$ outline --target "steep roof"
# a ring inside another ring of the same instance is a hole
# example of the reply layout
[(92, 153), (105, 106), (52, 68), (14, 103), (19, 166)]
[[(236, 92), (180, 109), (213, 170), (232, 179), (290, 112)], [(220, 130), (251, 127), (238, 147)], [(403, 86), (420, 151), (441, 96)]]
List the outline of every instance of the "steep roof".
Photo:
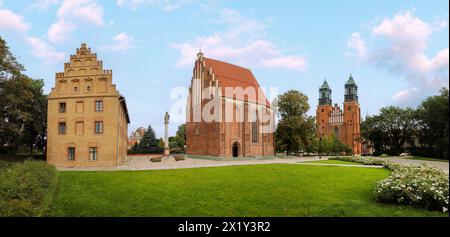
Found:
[(235, 88), (240, 87), (244, 90), (249, 87), (255, 88), (256, 95), (250, 95), (242, 93), (236, 94), (235, 97), (236, 99), (263, 105), (270, 106), (270, 104), (266, 97), (263, 93), (259, 93), (258, 88), (260, 88), (258, 83), (251, 70), (235, 65), (217, 60), (205, 57), (205, 66), (208, 71), (211, 66), (215, 77), (215, 79), (219, 81), (219, 85), (222, 89), (222, 95), (227, 96), (225, 93), (225, 88), (230, 87)]

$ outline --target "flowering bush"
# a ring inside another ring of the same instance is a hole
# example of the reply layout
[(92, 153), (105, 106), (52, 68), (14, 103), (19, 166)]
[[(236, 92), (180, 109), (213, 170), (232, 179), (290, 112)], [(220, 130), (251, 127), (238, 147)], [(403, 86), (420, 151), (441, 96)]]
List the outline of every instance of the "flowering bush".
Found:
[(447, 213), (449, 206), (449, 175), (440, 170), (424, 165), (404, 165), (386, 160), (382, 160), (370, 158), (350, 157), (338, 157), (329, 159), (361, 163), (365, 165), (380, 165), (392, 171), (391, 175), (387, 178), (378, 182), (375, 191), (375, 200), (379, 202), (404, 204), (431, 210), (440, 210)]
[(449, 176), (442, 171), (423, 165), (403, 165), (396, 168), (389, 177), (377, 183), (375, 190), (375, 198), (377, 202), (406, 204), (431, 210), (441, 210), (445, 212), (449, 209)]

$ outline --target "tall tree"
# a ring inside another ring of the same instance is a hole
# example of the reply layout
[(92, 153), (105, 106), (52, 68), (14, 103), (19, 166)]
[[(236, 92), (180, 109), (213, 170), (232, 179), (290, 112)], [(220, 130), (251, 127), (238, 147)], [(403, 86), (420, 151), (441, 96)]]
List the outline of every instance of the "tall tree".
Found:
[(277, 100), (277, 109), (281, 118), (278, 124), (276, 135), (278, 149), (286, 150), (289, 152), (296, 152), (302, 150), (306, 150), (314, 136), (315, 132), (315, 121), (314, 117), (307, 116), (306, 114), (310, 107), (308, 103), (308, 97), (299, 91), (294, 90), (290, 90), (279, 96)]
[(415, 110), (411, 108), (404, 109), (394, 106), (380, 108), (380, 114), (372, 117), (367, 117), (365, 121), (362, 122), (361, 131), (363, 138), (371, 143), (378, 154), (383, 153), (387, 153), (391, 155), (398, 155), (405, 150), (404, 145), (412, 146), (414, 144), (413, 140), (414, 136), (417, 132), (416, 129), (418, 125), (418, 122)]
[(43, 88), (44, 84), (42, 80), (34, 80), (21, 73), (24, 69), (22, 65), (18, 63), (4, 40), (0, 38), (0, 135), (0, 149), (6, 148), (6, 152), (10, 152), (17, 151), (20, 146), (33, 153), (36, 150), (43, 151), (45, 146), (46, 126), (46, 105), (47, 107), (46, 97), (43, 93)]
[(449, 150), (448, 152), (449, 141), (449, 92), (448, 88), (442, 88), (439, 95), (429, 97), (421, 103), (417, 111), (417, 114), (420, 121), (420, 129), (419, 138), (421, 143), (428, 148), (429, 152), (434, 156), (447, 159), (449, 158)]
[(151, 149), (158, 148), (159, 140), (156, 138), (155, 133), (151, 126), (152, 125), (149, 125), (142, 138), (138, 146), (139, 148), (139, 150), (147, 150)]

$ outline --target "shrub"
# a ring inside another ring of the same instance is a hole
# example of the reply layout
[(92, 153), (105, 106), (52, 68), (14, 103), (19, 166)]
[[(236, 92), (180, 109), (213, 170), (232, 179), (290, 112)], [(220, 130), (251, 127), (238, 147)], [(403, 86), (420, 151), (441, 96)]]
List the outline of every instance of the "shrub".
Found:
[(162, 161), (162, 157), (154, 157), (149, 159), (153, 162), (161, 162)]
[(57, 180), (55, 168), (42, 161), (27, 161), (17, 164), (0, 172), (0, 216), (43, 216), (47, 215), (56, 190)]
[(383, 180), (378, 183), (375, 189), (375, 198), (378, 202), (391, 203), (396, 203), (409, 205), (417, 207), (421, 207), (430, 210), (437, 210), (446, 211), (449, 207), (449, 176), (442, 171), (423, 165), (403, 165), (396, 168), (388, 178)]
[(130, 149), (126, 152), (129, 154), (163, 154), (163, 150), (165, 149), (158, 147), (153, 147), (155, 148), (138, 149)]
[(379, 160), (371, 158), (347, 157), (336, 157), (329, 159), (348, 161), (361, 163), (365, 165), (382, 165), (386, 168), (392, 171), (391, 175), (387, 178), (378, 182), (375, 191), (375, 200), (379, 202), (403, 204), (424, 208), (430, 210), (438, 210), (447, 212), (449, 207), (449, 175), (442, 171), (425, 165), (404, 165), (386, 160)]

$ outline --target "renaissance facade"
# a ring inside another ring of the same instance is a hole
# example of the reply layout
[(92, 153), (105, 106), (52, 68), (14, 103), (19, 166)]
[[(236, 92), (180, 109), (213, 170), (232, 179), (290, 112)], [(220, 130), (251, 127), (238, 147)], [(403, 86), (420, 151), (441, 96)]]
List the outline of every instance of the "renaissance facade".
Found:
[(274, 156), (274, 112), (264, 93), (261, 89), (256, 79), (250, 70), (239, 66), (213, 59), (204, 57), (203, 53), (199, 52), (196, 59), (187, 102), (186, 131), (186, 153), (190, 155), (230, 157)]
[(345, 85), (345, 91), (343, 107), (341, 108), (337, 103), (332, 106), (332, 96), (331, 98), (332, 91), (326, 80), (323, 83), (319, 90), (319, 103), (316, 112), (317, 135), (320, 139), (326, 136), (333, 136), (339, 139), (343, 143), (348, 145), (352, 150), (353, 154), (360, 155), (361, 151), (360, 124), (361, 123), (360, 110), (360, 106), (358, 100), (357, 90), (358, 88), (351, 74)]
[(47, 152), (47, 162), (58, 167), (82, 167), (105, 166), (116, 166), (125, 161), (127, 153), (127, 132), (130, 121), (125, 99), (112, 83), (112, 70), (103, 70), (102, 61), (97, 61), (97, 55), (90, 50), (84, 43), (76, 50), (76, 54), (70, 56), (70, 62), (64, 64), (64, 72), (56, 73), (55, 84), (48, 97), (48, 129)]

